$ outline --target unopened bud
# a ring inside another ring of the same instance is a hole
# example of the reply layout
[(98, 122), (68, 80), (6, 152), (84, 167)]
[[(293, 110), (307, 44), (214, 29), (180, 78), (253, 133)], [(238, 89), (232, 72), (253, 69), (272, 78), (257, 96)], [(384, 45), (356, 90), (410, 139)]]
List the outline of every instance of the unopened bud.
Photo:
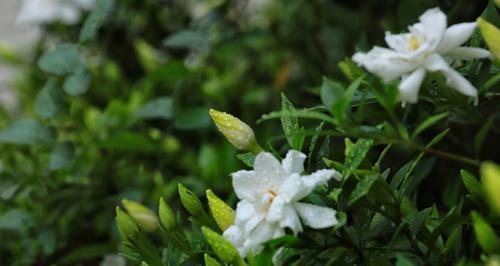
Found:
[(210, 108), (209, 113), (216, 126), (219, 130), (226, 138), (232, 145), (238, 149), (246, 151), (259, 152), (262, 150), (258, 144), (256, 140), (255, 135), (253, 131), (247, 124), (243, 122), (239, 119), (231, 115), (224, 112), (220, 112)]
[(224, 231), (230, 226), (234, 223), (234, 210), (223, 201), (219, 198), (209, 189), (205, 192), (208, 200), (210, 210), (214, 219), (221, 230)]
[(173, 229), (177, 228), (178, 222), (177, 224), (177, 219), (173, 211), (172, 210), (164, 200), (163, 198), (160, 198), (159, 203), (159, 215), (161, 224), (166, 231), (169, 231)]
[(132, 218), (118, 207), (116, 209), (116, 218), (115, 218), (117, 223), (120, 235), (123, 240), (127, 240), (130, 236), (132, 236), (139, 230), (138, 226)]
[(481, 176), (482, 186), (486, 196), (489, 204), (491, 208), (495, 213), (500, 214), (500, 195), (499, 191), (500, 185), (500, 166), (497, 165), (491, 162), (486, 162), (481, 165), (480, 171), (481, 169)]
[(200, 217), (203, 213), (203, 207), (201, 202), (199, 198), (190, 190), (183, 185), (179, 183), (178, 186), (178, 192), (182, 203), (185, 208), (192, 216), (196, 218)]
[(486, 43), (491, 51), (497, 59), (500, 59), (500, 30), (499, 28), (480, 17), (480, 18), (477, 19), (477, 23), (480, 29), (482, 35)]
[(148, 208), (137, 202), (128, 200), (123, 198), (122, 203), (129, 214), (141, 228), (148, 232), (154, 232), (158, 226), (159, 222), (157, 217), (155, 213)]
[(205, 266), (221, 266), (221, 265), (218, 261), (211, 257), (207, 254), (205, 252), (204, 256)]
[(206, 227), (202, 227), (202, 233), (210, 246), (218, 257), (223, 261), (229, 264), (238, 265), (245, 265), (240, 256), (236, 248), (227, 240), (219, 234)]

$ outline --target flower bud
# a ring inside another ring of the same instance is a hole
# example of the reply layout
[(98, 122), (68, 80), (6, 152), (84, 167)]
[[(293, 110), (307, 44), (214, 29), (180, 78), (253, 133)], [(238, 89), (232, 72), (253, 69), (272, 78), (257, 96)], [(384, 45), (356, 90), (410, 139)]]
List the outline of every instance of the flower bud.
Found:
[(486, 43), (491, 51), (497, 59), (500, 59), (500, 29), (499, 29), (492, 24), (480, 17), (480, 18), (477, 19), (477, 23), (480, 29), (482, 35)]
[(183, 185), (179, 183), (178, 186), (178, 192), (182, 203), (185, 208), (193, 217), (197, 218), (203, 215), (203, 207), (201, 202), (199, 198), (190, 190)]
[(251, 151), (256, 153), (262, 150), (258, 144), (256, 140), (255, 135), (253, 131), (247, 124), (243, 122), (239, 119), (231, 115), (224, 112), (220, 112), (210, 108), (209, 113), (211, 117), (218, 129), (226, 138), (232, 145), (238, 149), (246, 151)]
[(130, 216), (119, 208), (118, 206), (116, 209), (116, 220), (121, 238), (125, 240), (131, 236), (132, 236), (139, 230), (138, 226)]
[(157, 217), (155, 213), (148, 208), (137, 202), (128, 200), (123, 198), (122, 203), (129, 214), (141, 228), (148, 232), (154, 232), (158, 226), (159, 222)]
[(240, 256), (236, 248), (227, 240), (219, 234), (206, 227), (202, 227), (202, 233), (210, 246), (218, 257), (223, 261), (229, 264), (238, 265), (245, 265)]
[(178, 225), (176, 216), (172, 210), (164, 200), (163, 198), (160, 198), (159, 203), (159, 215), (161, 224), (166, 231), (170, 231), (173, 229), (177, 228)]
[(484, 191), (491, 209), (498, 214), (500, 214), (500, 195), (499, 191), (500, 185), (500, 167), (492, 162), (486, 162), (481, 165), (480, 171), (481, 169), (481, 178), (483, 190)]
[(219, 198), (209, 189), (205, 192), (208, 200), (210, 210), (214, 219), (221, 230), (224, 231), (230, 226), (234, 223), (234, 212), (232, 208)]
[(211, 257), (207, 254), (205, 252), (204, 256), (205, 266), (221, 266), (221, 265), (218, 261)]

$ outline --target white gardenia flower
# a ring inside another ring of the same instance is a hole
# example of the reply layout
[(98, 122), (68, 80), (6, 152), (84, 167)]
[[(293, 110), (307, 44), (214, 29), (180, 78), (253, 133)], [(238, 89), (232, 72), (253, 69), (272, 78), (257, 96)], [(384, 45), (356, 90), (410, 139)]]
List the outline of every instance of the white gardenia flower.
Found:
[(357, 63), (381, 78), (387, 83), (397, 78), (402, 77), (399, 87), (400, 94), (403, 104), (407, 102), (413, 103), (417, 102), (419, 90), (427, 71), (441, 73), (446, 79), (448, 85), (463, 94), (473, 97), (477, 97), (477, 90), (472, 84), (449, 65), (455, 60), (466, 60), (491, 57), (489, 50), (461, 46), (470, 38), (476, 27), (476, 22), (456, 24), (447, 28), (447, 17), (438, 7), (428, 10), (419, 17), (419, 22), (409, 27), (409, 33), (392, 34), (386, 31), (385, 40), (390, 49), (376, 46), (367, 53), (357, 53), (351, 58)]
[(23, 0), (21, 9), (17, 17), (17, 24), (26, 26), (27, 25), (39, 25), (57, 21), (61, 21), (67, 24), (76, 24), (80, 19), (82, 9), (83, 10), (88, 10), (92, 8), (96, 0)]
[(250, 250), (254, 254), (260, 252), (261, 244), (267, 241), (285, 235), (284, 228), (290, 228), (296, 234), (303, 231), (302, 222), (312, 228), (318, 229), (330, 227), (338, 223), (336, 216), (336, 211), (330, 208), (310, 204), (297, 202), (310, 194), (319, 184), (324, 184), (331, 178), (340, 179), (340, 175), (337, 171), (328, 169), (319, 170), (310, 175), (303, 176), (299, 175), (304, 171), (303, 164), (307, 156), (299, 151), (290, 150), (281, 164), (272, 154), (264, 152), (259, 153), (255, 158), (253, 171), (242, 170), (232, 174), (234, 191), (241, 201), (237, 204), (235, 223), (226, 230), (223, 235), (237, 248), (241, 256), (245, 257)]

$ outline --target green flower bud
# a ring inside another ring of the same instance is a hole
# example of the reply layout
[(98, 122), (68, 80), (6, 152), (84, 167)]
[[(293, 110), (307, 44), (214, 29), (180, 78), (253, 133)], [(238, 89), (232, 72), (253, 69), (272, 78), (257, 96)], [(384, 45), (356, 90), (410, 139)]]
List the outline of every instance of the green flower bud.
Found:
[(227, 240), (219, 234), (206, 227), (202, 227), (202, 233), (210, 246), (214, 251), (217, 256), (223, 261), (230, 264), (237, 265), (245, 265), (238, 252), (236, 248)]
[(499, 191), (500, 185), (500, 167), (492, 162), (486, 162), (481, 165), (480, 171), (481, 169), (481, 178), (483, 190), (484, 191), (491, 209), (498, 214), (500, 214), (500, 195)]
[(148, 232), (152, 232), (155, 231), (159, 224), (158, 218), (153, 211), (139, 203), (134, 201), (127, 200), (123, 198), (122, 203), (127, 211), (130, 215), (137, 223), (143, 229)]
[(218, 261), (211, 257), (207, 254), (205, 252), (204, 256), (205, 266), (221, 266), (221, 265)]
[(239, 119), (231, 115), (224, 112), (220, 112), (210, 108), (209, 113), (216, 126), (219, 130), (226, 138), (232, 145), (238, 149), (246, 151), (251, 151), (255, 153), (262, 151), (262, 148), (258, 144), (256, 140), (255, 135), (253, 131), (247, 124), (243, 122)]
[(203, 207), (201, 202), (199, 198), (190, 190), (183, 185), (179, 183), (178, 186), (178, 192), (182, 203), (185, 208), (193, 217), (197, 218), (203, 215)]
[(139, 229), (138, 226), (130, 216), (119, 208), (118, 206), (116, 209), (116, 220), (121, 238), (125, 240), (136, 233)]
[(210, 210), (214, 219), (221, 230), (224, 231), (233, 224), (235, 219), (234, 214), (234, 210), (223, 201), (219, 198), (209, 189), (205, 192), (208, 200)]
[(499, 29), (492, 24), (480, 17), (480, 18), (477, 19), (477, 23), (481, 32), (482, 35), (486, 43), (490, 49), (497, 59), (500, 59), (500, 29)]
[(477, 240), (479, 244), (485, 252), (490, 253), (495, 253), (500, 251), (500, 238), (497, 237), (492, 227), (485, 221), (483, 219), (477, 212), (473, 211), (471, 214), (472, 218), (475, 235)]
[(159, 203), (159, 215), (161, 224), (166, 231), (169, 231), (173, 229), (177, 228), (178, 225), (176, 216), (172, 210), (164, 200), (163, 198), (160, 198)]

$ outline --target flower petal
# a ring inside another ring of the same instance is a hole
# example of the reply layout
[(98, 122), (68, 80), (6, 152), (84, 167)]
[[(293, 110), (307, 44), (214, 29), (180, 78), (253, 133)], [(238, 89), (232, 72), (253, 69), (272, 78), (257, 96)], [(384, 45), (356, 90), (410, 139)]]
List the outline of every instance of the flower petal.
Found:
[(477, 97), (477, 90), (469, 81), (456, 71), (450, 67), (442, 57), (436, 54), (432, 54), (428, 59), (426, 63), (426, 68), (430, 71), (435, 71), (440, 72), (446, 77), (447, 85), (455, 89), (461, 93), (465, 95), (473, 97)]
[(410, 51), (410, 46), (409, 48), (410, 40), (412, 36), (413, 35), (409, 33), (397, 34), (393, 34), (389, 32), (385, 32), (385, 40), (389, 47), (394, 50), (400, 53), (406, 53)]
[(261, 244), (272, 239), (274, 234), (276, 230), (280, 230), (276, 226), (271, 224), (265, 223), (261, 223), (246, 237), (248, 237), (246, 241), (245, 242), (245, 246), (252, 250), (253, 253), (256, 254), (262, 249)]
[(283, 216), (284, 206), (286, 202), (283, 197), (278, 196), (276, 197), (275, 197), (271, 204), (267, 213), (266, 220), (266, 222), (273, 223), (277, 222), (281, 220)]
[(357, 53), (353, 55), (352, 60), (358, 64), (365, 67), (369, 71), (373, 73), (384, 80), (385, 84), (403, 75), (413, 71), (417, 66), (413, 63), (407, 60), (400, 54), (392, 50), (385, 48), (375, 47), (367, 53)]
[[(421, 21), (422, 28), (425, 32), (427, 38), (426, 42), (429, 49), (433, 49), (437, 48), (441, 41), (444, 35), (447, 25), (447, 20), (446, 16), (438, 7), (431, 9), (426, 10), (419, 18), (420, 23)], [(418, 27), (419, 22), (413, 26)], [(410, 31), (414, 32), (413, 31), (410, 27)]]
[(285, 176), (285, 172), (280, 162), (270, 153), (264, 152), (260, 152), (256, 157), (254, 163), (254, 167), (255, 173), (257, 177), (258, 186), (277, 190), (281, 184)]
[(304, 171), (304, 167), (303, 165), (305, 160), (307, 156), (303, 153), (295, 150), (290, 150), (282, 161), (282, 166), (287, 176), (296, 173), (296, 174), (300, 174)]
[(442, 54), (448, 53), (451, 50), (458, 47), (466, 42), (470, 38), (474, 31), (476, 27), (475, 21), (470, 23), (462, 23), (453, 25), (448, 28), (445, 32), (442, 40), (438, 47), (438, 52)]
[(295, 203), (294, 205), (299, 215), (306, 225), (310, 226), (311, 228), (318, 229), (330, 227), (339, 223), (336, 217), (336, 211), (330, 208), (304, 203)]
[(262, 190), (263, 183), (259, 181), (254, 171), (240, 170), (232, 174), (232, 182), (234, 190), (239, 199), (243, 199), (253, 201), (255, 196)]
[(239, 202), (238, 201), (237, 207), (235, 212), (236, 214), (235, 222), (236, 224), (241, 223), (247, 220), (251, 217), (256, 215), (256, 212), (254, 204), (247, 200), (243, 200)]
[(483, 58), (492, 58), (493, 55), (487, 50), (486, 49), (470, 47), (458, 47), (451, 50), (445, 54), (445, 57), (448, 58), (462, 60), (469, 60)]
[(418, 93), (424, 79), (426, 71), (422, 68), (419, 68), (409, 75), (403, 78), (398, 88), (399, 88), (400, 95), (403, 105), (407, 102), (413, 103), (417, 102), (418, 97)]
[(326, 183), (329, 179), (334, 178), (340, 180), (341, 175), (337, 171), (330, 169), (323, 169), (315, 172), (309, 175), (305, 176), (299, 176), (295, 174), (286, 178), (285, 179), (278, 193), (290, 201), (296, 201), (301, 199), (305, 197), (311, 193), (314, 189), (316, 187), (321, 184)]
[(279, 225), (283, 228), (289, 228), (293, 231), (294, 235), (296, 235), (304, 230), (303, 229), (303, 228), (299, 218), (295, 209), (291, 204), (285, 204), (283, 208), (283, 215), (282, 219), (279, 223)]

